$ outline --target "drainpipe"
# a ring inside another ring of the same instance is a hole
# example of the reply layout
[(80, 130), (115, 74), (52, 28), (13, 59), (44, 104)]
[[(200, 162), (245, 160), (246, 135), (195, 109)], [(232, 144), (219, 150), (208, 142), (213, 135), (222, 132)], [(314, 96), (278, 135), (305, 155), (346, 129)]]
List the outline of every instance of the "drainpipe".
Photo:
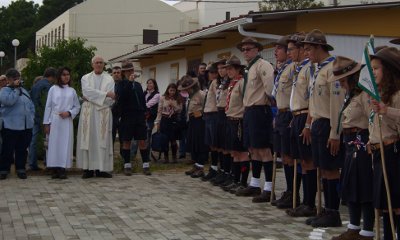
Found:
[(271, 39), (273, 40), (278, 39), (282, 37), (281, 35), (269, 34), (265, 33), (251, 32), (245, 31), (243, 27), (244, 27), (244, 25), (248, 23), (252, 23), (253, 21), (253, 19), (251, 18), (246, 18), (246, 22), (247, 23), (238, 25), (238, 30), (240, 34), (244, 36), (260, 38), (267, 39)]

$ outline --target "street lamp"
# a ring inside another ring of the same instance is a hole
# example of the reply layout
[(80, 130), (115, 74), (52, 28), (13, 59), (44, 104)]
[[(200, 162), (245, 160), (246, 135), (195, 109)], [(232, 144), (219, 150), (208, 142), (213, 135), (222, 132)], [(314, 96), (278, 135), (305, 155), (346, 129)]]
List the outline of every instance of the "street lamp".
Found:
[(3, 58), (5, 55), (4, 51), (0, 51), (0, 75), (2, 71), (3, 59)]
[(16, 68), (16, 67), (17, 63), (16, 65), (17, 52), (17, 48), (20, 44), (19, 40), (18, 39), (14, 39), (13, 41), (12, 39), (12, 44), (14, 47), (14, 68)]

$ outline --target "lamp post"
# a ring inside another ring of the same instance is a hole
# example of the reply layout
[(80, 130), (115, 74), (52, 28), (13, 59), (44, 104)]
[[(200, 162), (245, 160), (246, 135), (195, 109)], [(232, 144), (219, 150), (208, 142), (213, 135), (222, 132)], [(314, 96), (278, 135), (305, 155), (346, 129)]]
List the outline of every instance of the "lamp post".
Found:
[(17, 54), (17, 48), (20, 44), (19, 40), (18, 39), (14, 39), (13, 41), (12, 39), (12, 44), (14, 47), (14, 68), (16, 68), (17, 63), (16, 65), (17, 60), (16, 62)]
[(3, 59), (3, 58), (5, 55), (4, 51), (0, 51), (0, 75), (2, 71)]

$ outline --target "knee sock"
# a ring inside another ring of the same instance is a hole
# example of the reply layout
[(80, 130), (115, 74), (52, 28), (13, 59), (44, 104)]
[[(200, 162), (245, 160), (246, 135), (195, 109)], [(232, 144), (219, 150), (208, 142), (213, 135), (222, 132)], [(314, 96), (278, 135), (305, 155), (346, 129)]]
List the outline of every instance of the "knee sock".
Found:
[(375, 218), (374, 208), (372, 203), (364, 203), (361, 205), (363, 220), (363, 230), (372, 232), (373, 231)]
[(250, 161), (245, 161), (241, 162), (241, 184), (245, 186), (247, 185), (248, 177), (250, 169)]
[(124, 164), (130, 164), (130, 153), (131, 153), (130, 149), (121, 149), (121, 151), (120, 152), (122, 157), (124, 161)]
[(308, 194), (307, 186), (308, 188), (307, 178), (307, 174), (303, 173), (305, 174), (302, 174), (303, 190), (303, 202), (301, 202), (305, 205), (308, 205), (308, 196), (307, 192)]
[(140, 149), (140, 152), (143, 164), (143, 168), (148, 168), (149, 166), (149, 151), (148, 153), (147, 149)]
[(326, 179), (322, 179), (322, 184), (323, 192), (325, 207), (326, 208), (330, 209), (331, 208), (330, 206), (328, 184), (328, 180)]
[(199, 153), (195, 153), (198, 155), (196, 163), (197, 163), (199, 167), (204, 167), (205, 162), (206, 163), (208, 156), (208, 152), (201, 152)]
[(330, 204), (329, 208), (335, 210), (339, 210), (340, 200), (338, 190), (339, 183), (339, 179), (331, 179), (333, 180), (328, 180), (328, 186), (329, 194)]
[(226, 174), (230, 174), (231, 170), (231, 166), (232, 166), (233, 159), (230, 154), (224, 154), (224, 170)]
[(392, 236), (392, 232), (390, 223), (390, 219), (389, 214), (388, 212), (384, 212), (383, 215), (383, 228), (384, 236), (384, 240), (394, 240)]
[(349, 202), (347, 203), (350, 219), (350, 224), (354, 226), (355, 227), (351, 229), (356, 229), (355, 226), (359, 227), (360, 226), (361, 212), (361, 207), (359, 203)]
[(306, 179), (307, 185), (307, 202), (308, 206), (313, 207), (311, 208), (315, 207), (315, 201), (317, 190), (317, 170), (315, 169), (311, 170), (308, 170), (306, 175), (307, 181)]
[(288, 191), (292, 192), (293, 190), (293, 181), (294, 175), (293, 170), (294, 172), (294, 166), (290, 166), (285, 164), (284, 166), (284, 170), (286, 182), (287, 187), (286, 191)]
[(259, 179), (261, 175), (262, 165), (262, 161), (257, 160), (253, 160), (251, 161), (252, 169), (252, 174), (253, 178), (255, 178)]
[(263, 162), (264, 171), (265, 177), (265, 181), (264, 190), (269, 192), (272, 191), (272, 184), (273, 166), (273, 161), (269, 161), (267, 162)]
[(300, 195), (300, 189), (302, 181), (302, 174), (298, 172), (297, 172), (296, 177), (297, 179), (296, 184), (296, 188), (297, 196), (299, 199)]
[(234, 182), (236, 183), (240, 182), (241, 172), (241, 163), (239, 162), (233, 162), (232, 170), (234, 178)]
[(218, 153), (218, 159), (220, 168), (224, 173), (224, 154), (221, 152)]
[(214, 166), (218, 166), (218, 154), (220, 154), (216, 151), (211, 151), (211, 165)]

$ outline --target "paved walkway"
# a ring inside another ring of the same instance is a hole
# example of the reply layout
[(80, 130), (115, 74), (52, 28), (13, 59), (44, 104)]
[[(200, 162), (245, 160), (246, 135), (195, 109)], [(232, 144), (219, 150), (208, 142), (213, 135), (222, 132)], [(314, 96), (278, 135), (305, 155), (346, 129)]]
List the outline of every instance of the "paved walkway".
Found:
[[(138, 174), (130, 177), (116, 175), (111, 179), (94, 179), (82, 180), (79, 175), (71, 176), (66, 180), (53, 180), (48, 176), (32, 176), (25, 180), (16, 179), (14, 176), (0, 183), (0, 239), (8, 240), (15, 239), (147, 239), (235, 239), (239, 240), (252, 239), (264, 240), (283, 239), (330, 239), (331, 235), (343, 231), (346, 227), (324, 230), (315, 230), (303, 224), (304, 218), (294, 219), (287, 217), (284, 212), (266, 204), (252, 204), (250, 198), (239, 198), (201, 181), (185, 176), (181, 173), (156, 173), (149, 177)], [(278, 172), (278, 179), (283, 180), (282, 172)], [(278, 192), (283, 188), (278, 185)]]

